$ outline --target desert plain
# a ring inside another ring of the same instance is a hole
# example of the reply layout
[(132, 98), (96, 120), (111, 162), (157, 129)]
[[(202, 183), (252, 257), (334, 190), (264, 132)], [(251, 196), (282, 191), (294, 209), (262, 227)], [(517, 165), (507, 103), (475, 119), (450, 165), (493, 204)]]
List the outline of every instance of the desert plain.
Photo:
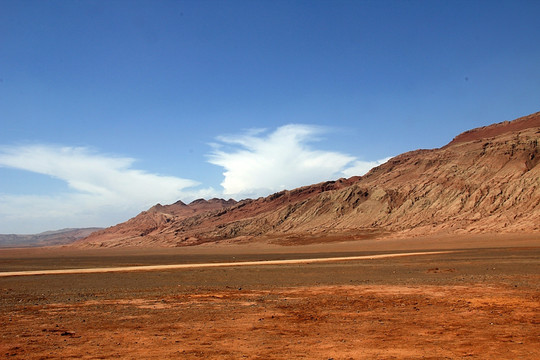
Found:
[[(140, 248), (79, 249), (68, 248), (0, 249), (0, 358), (13, 359), (391, 359), (540, 359), (540, 239), (537, 234), (454, 235), (401, 239), (373, 239), (302, 245), (280, 246), (262, 242), (243, 244), (212, 244), (193, 247), (144, 249)], [(40, 270), (114, 268), (159, 265), (235, 263), (296, 259), (304, 261), (169, 269), (41, 275), (9, 276), (8, 272)], [(324, 261), (308, 259), (360, 257), (364, 258)], [(404, 256), (373, 256), (398, 253)]]

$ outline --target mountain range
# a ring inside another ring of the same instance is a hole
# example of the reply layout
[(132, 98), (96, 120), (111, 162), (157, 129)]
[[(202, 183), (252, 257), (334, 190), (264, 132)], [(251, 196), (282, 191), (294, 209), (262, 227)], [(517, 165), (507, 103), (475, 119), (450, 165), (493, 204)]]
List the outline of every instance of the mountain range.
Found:
[(22, 235), (16, 234), (0, 234), (0, 247), (38, 247), (47, 246), (64, 245), (72, 243), (75, 241), (86, 237), (93, 232), (102, 229), (100, 228), (68, 228), (59, 230), (42, 232), (38, 234), (26, 234)]
[(449, 144), (437, 149), (411, 151), (395, 157), (364, 175), (330, 181), (279, 192), (266, 197), (239, 201), (218, 199), (198, 200), (186, 205), (180, 201), (170, 205), (157, 205), (127, 221), (112, 227), (94, 232), (87, 237), (74, 243), (78, 247), (159, 246), (186, 246), (214, 242), (240, 242), (263, 241), (285, 245), (370, 238), (420, 236), (438, 234), (540, 232), (540, 157), (538, 143), (540, 136), (540, 111), (521, 118), (467, 131), (455, 137)]

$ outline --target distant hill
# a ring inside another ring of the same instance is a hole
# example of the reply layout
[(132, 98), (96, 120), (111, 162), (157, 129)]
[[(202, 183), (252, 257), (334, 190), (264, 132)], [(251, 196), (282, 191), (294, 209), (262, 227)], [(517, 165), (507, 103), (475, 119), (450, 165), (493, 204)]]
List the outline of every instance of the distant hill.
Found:
[(72, 243), (75, 241), (86, 237), (97, 230), (101, 230), (101, 228), (68, 228), (70, 229), (65, 229), (53, 231), (49, 231), (37, 234), (20, 235), (12, 234), (0, 234), (0, 247), (36, 247), (43, 246), (64, 245)]
[(263, 198), (236, 202), (213, 199), (213, 207), (201, 200), (201, 207), (179, 203), (167, 206), (158, 205), (126, 222), (95, 233), (73, 244), (80, 247), (151, 246), (183, 246), (222, 241), (244, 241), (263, 240), (286, 245), (292, 244), (390, 236), (395, 237), (437, 234), (468, 233), (540, 232), (540, 156), (538, 142), (540, 138), (540, 112), (522, 118), (471, 130), (457, 136), (447, 145), (439, 149), (411, 151), (400, 155), (373, 169), (365, 176), (326, 182), (277, 193)]

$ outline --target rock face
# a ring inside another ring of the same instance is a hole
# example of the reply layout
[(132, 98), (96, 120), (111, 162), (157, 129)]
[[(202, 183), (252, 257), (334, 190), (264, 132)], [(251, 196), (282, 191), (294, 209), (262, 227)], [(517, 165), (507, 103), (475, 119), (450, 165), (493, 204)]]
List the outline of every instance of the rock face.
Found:
[(523, 232), (540, 232), (540, 158), (538, 142), (540, 135), (540, 112), (509, 122), (505, 122), (465, 132), (440, 149), (412, 151), (395, 157), (375, 168), (364, 176), (322, 183), (277, 193), (264, 198), (239, 202), (218, 200), (200, 201), (187, 205), (180, 202), (167, 206), (157, 205), (127, 222), (94, 234), (78, 243), (79, 246), (133, 246), (140, 245), (183, 246), (219, 241), (249, 241), (255, 238), (285, 244), (351, 239), (379, 236), (410, 236), (440, 233)]

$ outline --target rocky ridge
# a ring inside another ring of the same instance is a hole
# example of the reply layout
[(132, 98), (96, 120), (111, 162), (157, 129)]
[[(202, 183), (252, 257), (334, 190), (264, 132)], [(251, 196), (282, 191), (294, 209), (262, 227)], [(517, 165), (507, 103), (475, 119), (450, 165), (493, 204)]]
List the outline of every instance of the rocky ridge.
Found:
[(194, 201), (187, 205), (181, 201), (168, 205), (157, 204), (148, 210), (141, 213), (125, 222), (93, 233), (83, 242), (92, 244), (95, 240), (108, 242), (113, 246), (119, 242), (129, 241), (131, 246), (142, 245), (149, 245), (148, 240), (159, 234), (166, 229), (172, 224), (204, 212), (210, 212), (232, 206), (238, 202), (232, 199), (226, 200), (213, 198), (209, 200), (199, 199)]
[(181, 203), (164, 206), (158, 205), (123, 224), (95, 233), (76, 244), (85, 247), (106, 246), (183, 246), (220, 241), (251, 241), (258, 239), (284, 244), (316, 242), (386, 236), (398, 237), (447, 233), (540, 232), (540, 170), (539, 161), (540, 112), (522, 118), (468, 131), (456, 137), (447, 145), (438, 149), (413, 151), (402, 154), (375, 168), (364, 176), (321, 183), (281, 192), (262, 198), (224, 204), (217, 209), (204, 207), (196, 211)]

